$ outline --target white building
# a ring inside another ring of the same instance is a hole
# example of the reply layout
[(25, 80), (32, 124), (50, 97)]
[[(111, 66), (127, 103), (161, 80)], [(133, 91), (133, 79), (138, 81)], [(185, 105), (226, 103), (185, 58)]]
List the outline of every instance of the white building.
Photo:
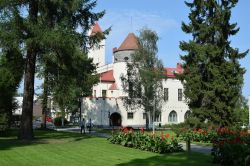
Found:
[[(126, 74), (126, 64), (130, 59), (133, 52), (138, 48), (137, 43), (137, 38), (133, 33), (129, 33), (128, 35), (119, 47), (113, 49), (113, 62), (110, 64), (105, 64), (105, 41), (101, 41), (101, 48), (90, 50), (89, 57), (93, 58), (93, 62), (98, 64), (97, 72), (100, 76), (100, 82), (93, 87), (93, 93), (91, 97), (83, 98), (82, 106), (83, 114), (83, 118), (92, 120), (95, 125), (106, 126), (135, 126), (133, 127), (145, 126), (146, 122), (146, 115), (142, 109), (139, 109), (135, 111), (126, 110), (123, 103), (123, 98), (127, 96), (122, 87), (122, 83), (120, 78), (122, 74)], [(166, 79), (162, 80), (164, 91), (165, 100), (163, 99), (162, 111), (159, 117), (155, 119), (163, 125), (166, 124), (184, 122), (186, 116), (190, 113), (188, 107), (183, 98), (183, 86), (181, 82), (175, 78), (174, 73), (180, 73), (183, 71), (181, 63), (177, 63), (176, 68), (165, 68)], [(97, 23), (93, 28), (94, 32), (98, 31), (101, 32), (101, 29)], [(152, 119), (148, 122), (152, 125)]]

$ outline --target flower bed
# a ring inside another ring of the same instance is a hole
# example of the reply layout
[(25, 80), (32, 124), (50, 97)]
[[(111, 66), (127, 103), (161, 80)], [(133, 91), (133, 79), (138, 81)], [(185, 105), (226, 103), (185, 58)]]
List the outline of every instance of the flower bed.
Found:
[(217, 131), (218, 136), (216, 140), (214, 140), (213, 144), (212, 155), (214, 158), (214, 162), (219, 163), (222, 165), (229, 166), (250, 166), (250, 133), (242, 131), (230, 130), (226, 128), (222, 128)]
[(196, 129), (185, 129), (183, 128), (180, 133), (180, 139), (185, 141), (188, 142), (196, 141), (197, 142), (208, 142), (213, 144), (212, 153), (211, 153), (213, 157), (215, 163), (218, 163), (222, 165), (229, 166), (250, 166), (250, 134), (246, 131), (242, 131), (239, 129), (235, 129), (231, 130), (227, 128), (220, 128), (216, 130)]
[(148, 151), (159, 153), (165, 153), (178, 152), (183, 151), (182, 146), (178, 144), (178, 140), (172, 137), (168, 134), (164, 135), (162, 132), (160, 135), (152, 134), (154, 133), (149, 134), (145, 134), (143, 128), (142, 130), (138, 132), (134, 132), (133, 130), (123, 129), (122, 131), (116, 134), (112, 135), (112, 137), (108, 138), (109, 141), (114, 144), (119, 144), (124, 146), (143, 150)]

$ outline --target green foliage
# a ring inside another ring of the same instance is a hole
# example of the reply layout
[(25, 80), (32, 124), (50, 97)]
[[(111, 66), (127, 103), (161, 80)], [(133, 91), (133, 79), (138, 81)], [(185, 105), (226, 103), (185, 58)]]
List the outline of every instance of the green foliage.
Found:
[(230, 23), (231, 11), (233, 7), (235, 7), (238, 1), (232, 0), (227, 1), (221, 0), (195, 1), (185, 4), (190, 8), (190, 12), (189, 16), (190, 22), (186, 24), (182, 23), (182, 29), (184, 32), (192, 35), (193, 39), (187, 42), (185, 41), (180, 42), (180, 49), (188, 54), (182, 55), (181, 58), (184, 62), (183, 66), (184, 70), (183, 74), (177, 77), (183, 82), (185, 95), (188, 99), (187, 101), (190, 109), (192, 110), (193, 122), (196, 123), (210, 122), (216, 125), (222, 125), (227, 126), (232, 125), (235, 121), (234, 111), (236, 104), (240, 97), (243, 81), (243, 75), (246, 71), (240, 65), (239, 60), (245, 57), (248, 51), (240, 53), (238, 49), (230, 46), (229, 38), (237, 33), (239, 30), (236, 23)]
[(242, 125), (240, 126), (244, 125), (246, 126), (249, 122), (249, 111), (248, 107), (247, 100), (243, 95), (239, 100), (237, 105), (236, 106), (234, 113), (234, 114), (236, 118), (236, 122), (238, 122), (238, 125)]
[[(79, 106), (78, 99), (83, 96), (87, 96), (92, 93), (92, 87), (98, 80), (94, 74), (95, 66), (92, 62), (92, 59), (88, 59), (87, 56), (88, 49), (92, 47), (98, 47), (99, 42), (105, 38), (109, 31), (109, 29), (101, 33), (97, 33), (94, 35), (88, 36), (87, 32), (93, 24), (96, 21), (103, 16), (104, 12), (96, 13), (90, 11), (96, 6), (96, 1), (92, 1), (76, 2), (77, 1), (59, 2), (49, 1), (41, 5), (41, 11), (43, 14), (40, 21), (46, 25), (46, 30), (42, 37), (43, 56), (39, 60), (40, 77), (44, 78), (43, 90), (43, 100), (44, 110), (46, 110), (48, 94), (52, 96), (54, 101), (58, 104), (62, 112), (66, 110), (68, 112), (75, 112)], [(76, 25), (83, 31), (81, 32), (75, 30)], [(61, 11), (65, 11), (65, 13), (57, 12), (59, 7)], [(84, 6), (85, 10), (82, 9)]]
[(212, 154), (214, 162), (222, 165), (229, 166), (245, 166), (245, 162), (250, 162), (246, 160), (248, 160), (250, 153), (250, 134), (247, 130), (243, 132), (240, 128), (235, 127), (231, 128), (216, 128), (218, 129), (212, 128), (204, 129), (200, 128), (196, 128), (192, 129), (188, 128), (179, 128), (179, 134), (177, 134), (180, 140), (194, 142), (200, 142), (213, 143)]
[[(135, 110), (139, 107), (144, 109), (147, 115), (153, 115), (153, 110), (155, 107), (155, 114), (161, 111), (161, 103), (163, 94), (162, 79), (164, 78), (163, 74), (164, 70), (162, 63), (158, 58), (157, 55), (158, 50), (157, 45), (158, 38), (157, 33), (149, 29), (142, 29), (138, 38), (138, 48), (132, 56), (132, 62), (127, 62), (127, 75), (121, 77), (123, 84), (123, 89), (128, 93), (128, 97), (125, 101), (125, 105), (131, 109), (135, 109)], [(148, 118), (147, 116), (146, 123), (148, 123)]]
[(1, 74), (0, 81), (0, 116), (2, 115), (6, 117), (5, 119), (6, 119), (5, 123), (9, 126), (11, 122), (12, 112), (16, 107), (16, 103), (13, 98), (15, 95), (23, 74), (23, 59), (19, 51), (15, 48), (8, 47), (6, 46), (0, 53), (0, 76)]
[(7, 120), (8, 120), (6, 115), (8, 114), (5, 113), (1, 113), (0, 116), (0, 134), (1, 136), (3, 132), (4, 133), (6, 131), (7, 127)]
[[(88, 0), (80, 1), (76, 0), (70, 1), (24, 1), (14, 0), (12, 1), (0, 1), (0, 51), (9, 50), (5, 48), (15, 48), (25, 61), (24, 82), (24, 93), (21, 123), (20, 138), (25, 139), (33, 139), (32, 120), (32, 107), (34, 91), (34, 81), (36, 69), (45, 70), (44, 75), (46, 78), (45, 88), (46, 87), (44, 98), (47, 98), (53, 87), (53, 93), (57, 93), (57, 96), (61, 95), (67, 96), (67, 93), (73, 94), (64, 89), (74, 88), (73, 91), (85, 95), (89, 93), (91, 87), (95, 81), (93, 74), (94, 66), (86, 55), (90, 47), (93, 47), (96, 43), (104, 38), (108, 31), (89, 37), (87, 33), (91, 26), (103, 16), (105, 12), (95, 12), (93, 11), (97, 3), (95, 0)], [(67, 101), (62, 102), (62, 96), (59, 102), (64, 103), (60, 106), (64, 109)], [(59, 93), (57, 89), (62, 88), (64, 93)], [(12, 66), (17, 66), (20, 64), (16, 63)], [(42, 102), (45, 106), (46, 101)], [(21, 69), (16, 71), (22, 71)]]
[(218, 136), (216, 140), (213, 143), (212, 155), (215, 163), (218, 163), (222, 165), (229, 166), (244, 166), (249, 165), (250, 147), (250, 135), (247, 131), (243, 132), (240, 132), (240, 130), (230, 130), (226, 128), (221, 128), (223, 129), (218, 130)]
[(167, 134), (165, 137), (162, 133), (162, 135), (153, 135), (145, 134), (141, 132), (125, 131), (124, 132), (120, 132), (113, 135), (111, 136), (113, 137), (108, 138), (109, 141), (114, 144), (119, 144), (123, 146), (128, 147), (139, 149), (147, 151), (151, 151), (157, 153), (168, 153), (179, 152), (183, 151), (182, 147), (178, 143), (176, 139), (172, 138), (170, 139), (169, 135)]
[[(124, 166), (136, 166), (140, 165), (147, 166), (149, 165), (154, 166), (160, 166), (164, 165), (173, 166), (181, 165), (190, 166), (217, 166), (212, 164), (210, 155), (207, 155), (199, 153), (193, 153), (189, 156), (186, 152), (172, 153), (165, 155), (138, 150), (130, 148), (126, 148), (109, 143), (105, 138), (98, 138), (84, 134), (65, 132), (59, 132), (51, 130), (35, 130), (36, 139), (31, 142), (22, 141), (16, 140), (16, 132), (9, 131), (7, 137), (0, 137), (0, 147), (1, 151), (0, 156), (0, 160), (1, 166), (10, 166), (21, 165), (31, 165), (40, 166), (49, 165), (56, 166), (54, 165), (66, 166), (73, 165), (75, 166), (80, 165), (84, 166), (89, 165), (96, 166), (100, 165), (111, 166), (123, 165)], [(29, 160), (27, 160), (26, 156), (29, 156)]]
[[(53, 122), (54, 120), (54, 125), (57, 126), (61, 126), (62, 124), (62, 117), (58, 117), (54, 118)], [(69, 123), (65, 117), (64, 120), (64, 124), (67, 125)]]

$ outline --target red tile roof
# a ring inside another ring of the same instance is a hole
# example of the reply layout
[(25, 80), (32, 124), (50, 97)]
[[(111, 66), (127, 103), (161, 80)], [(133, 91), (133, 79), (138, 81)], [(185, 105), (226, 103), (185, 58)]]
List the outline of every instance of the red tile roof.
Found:
[(102, 30), (99, 25), (98, 22), (96, 22), (92, 29), (91, 35), (93, 35), (97, 33), (98, 32), (102, 33)]
[(114, 52), (119, 51), (130, 50), (134, 50), (138, 49), (138, 42), (137, 38), (134, 33), (129, 33), (125, 40), (123, 42), (117, 50), (116, 48), (112, 51), (116, 51)]
[(115, 82), (115, 80), (113, 74), (113, 70), (109, 70), (109, 71), (104, 72), (100, 74), (100, 80), (103, 82)]
[(114, 83), (110, 86), (109, 90), (118, 90), (116, 83)]
[(175, 68), (165, 68), (165, 73), (164, 74), (169, 78), (175, 78), (176, 77), (175, 74), (176, 72), (176, 74), (181, 73), (179, 74), (183, 73), (183, 69), (181, 64), (179, 63), (177, 63), (177, 67)]

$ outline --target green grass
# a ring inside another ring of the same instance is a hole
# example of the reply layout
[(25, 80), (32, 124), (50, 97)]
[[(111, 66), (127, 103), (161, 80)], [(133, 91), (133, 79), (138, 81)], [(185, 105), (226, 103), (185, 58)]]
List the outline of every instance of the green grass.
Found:
[(166, 154), (162, 155), (124, 147), (108, 143), (107, 139), (92, 137), (86, 135), (82, 135), (75, 133), (67, 133), (51, 131), (35, 131), (36, 139), (33, 141), (27, 142), (16, 140), (13, 132), (7, 137), (0, 137), (0, 165), (3, 166), (43, 166), (45, 165), (54, 166), (58, 165), (63, 166), (75, 166), (79, 165), (84, 166), (97, 166), (101, 165), (106, 166), (112, 165), (123, 166), (135, 166), (139, 165), (148, 166), (158, 166), (162, 165), (175, 166), (183, 166), (181, 165), (190, 166), (211, 166), (211, 156), (197, 153), (193, 153), (189, 156), (185, 153)]

